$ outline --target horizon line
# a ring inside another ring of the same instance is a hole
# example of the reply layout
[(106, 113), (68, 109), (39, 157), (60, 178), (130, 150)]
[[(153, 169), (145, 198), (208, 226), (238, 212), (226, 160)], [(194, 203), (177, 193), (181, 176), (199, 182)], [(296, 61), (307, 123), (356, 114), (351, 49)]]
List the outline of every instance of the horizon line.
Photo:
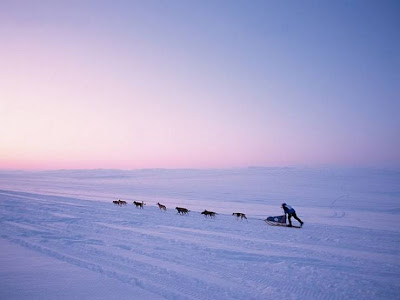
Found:
[(176, 171), (181, 171), (185, 170), (190, 171), (201, 171), (212, 170), (216, 171), (221, 170), (232, 170), (255, 169), (360, 169), (379, 170), (383, 170), (400, 171), (400, 166), (354, 166), (332, 165), (321, 165), (317, 166), (299, 165), (275, 166), (265, 166), (261, 165), (259, 166), (256, 165), (252, 166), (243, 166), (221, 167), (178, 167), (174, 168), (162, 167), (134, 168), (129, 169), (117, 168), (65, 168), (43, 169), (22, 169), (0, 168), (0, 172), (29, 172), (33, 173), (48, 172), (56, 172), (79, 171), (123, 171), (127, 172), (138, 171), (169, 171), (167, 170)]

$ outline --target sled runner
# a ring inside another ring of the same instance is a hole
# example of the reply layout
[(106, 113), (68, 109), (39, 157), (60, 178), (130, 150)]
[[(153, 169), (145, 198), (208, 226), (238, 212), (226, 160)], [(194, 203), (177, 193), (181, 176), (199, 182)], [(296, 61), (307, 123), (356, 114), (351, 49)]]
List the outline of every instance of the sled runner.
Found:
[(272, 226), (292, 227), (295, 228), (301, 228), (301, 226), (290, 226), (287, 224), (286, 223), (286, 215), (282, 215), (280, 216), (271, 216), (264, 220), (266, 223)]

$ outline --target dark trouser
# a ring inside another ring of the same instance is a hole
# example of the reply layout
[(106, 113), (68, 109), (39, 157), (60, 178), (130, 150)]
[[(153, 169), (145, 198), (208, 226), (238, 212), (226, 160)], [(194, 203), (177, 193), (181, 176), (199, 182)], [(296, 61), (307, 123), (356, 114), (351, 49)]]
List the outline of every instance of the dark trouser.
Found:
[(292, 214), (288, 214), (288, 220), (290, 227), (292, 224), (291, 219), (292, 215), (300, 224), (304, 223), (297, 217), (296, 213), (290, 213)]

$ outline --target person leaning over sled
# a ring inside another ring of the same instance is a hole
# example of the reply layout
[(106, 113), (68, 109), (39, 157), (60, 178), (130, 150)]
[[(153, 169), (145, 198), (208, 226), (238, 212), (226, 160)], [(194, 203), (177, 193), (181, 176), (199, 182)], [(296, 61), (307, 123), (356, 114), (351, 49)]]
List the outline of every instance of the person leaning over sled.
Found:
[(291, 217), (293, 216), (297, 221), (299, 221), (301, 227), (304, 223), (297, 217), (295, 210), (290, 206), (285, 203), (282, 203), (282, 207), (285, 213), (286, 214), (288, 215), (289, 227), (292, 227)]

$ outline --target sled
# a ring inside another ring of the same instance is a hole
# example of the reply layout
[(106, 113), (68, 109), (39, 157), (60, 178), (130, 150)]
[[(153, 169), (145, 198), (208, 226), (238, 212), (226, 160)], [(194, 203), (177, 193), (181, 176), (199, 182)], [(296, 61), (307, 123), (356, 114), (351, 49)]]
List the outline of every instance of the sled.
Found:
[(301, 228), (301, 226), (298, 226), (294, 225), (290, 226), (287, 224), (286, 223), (286, 215), (281, 215), (283, 216), (271, 216), (264, 220), (267, 224), (273, 226), (277, 226), (293, 228)]

